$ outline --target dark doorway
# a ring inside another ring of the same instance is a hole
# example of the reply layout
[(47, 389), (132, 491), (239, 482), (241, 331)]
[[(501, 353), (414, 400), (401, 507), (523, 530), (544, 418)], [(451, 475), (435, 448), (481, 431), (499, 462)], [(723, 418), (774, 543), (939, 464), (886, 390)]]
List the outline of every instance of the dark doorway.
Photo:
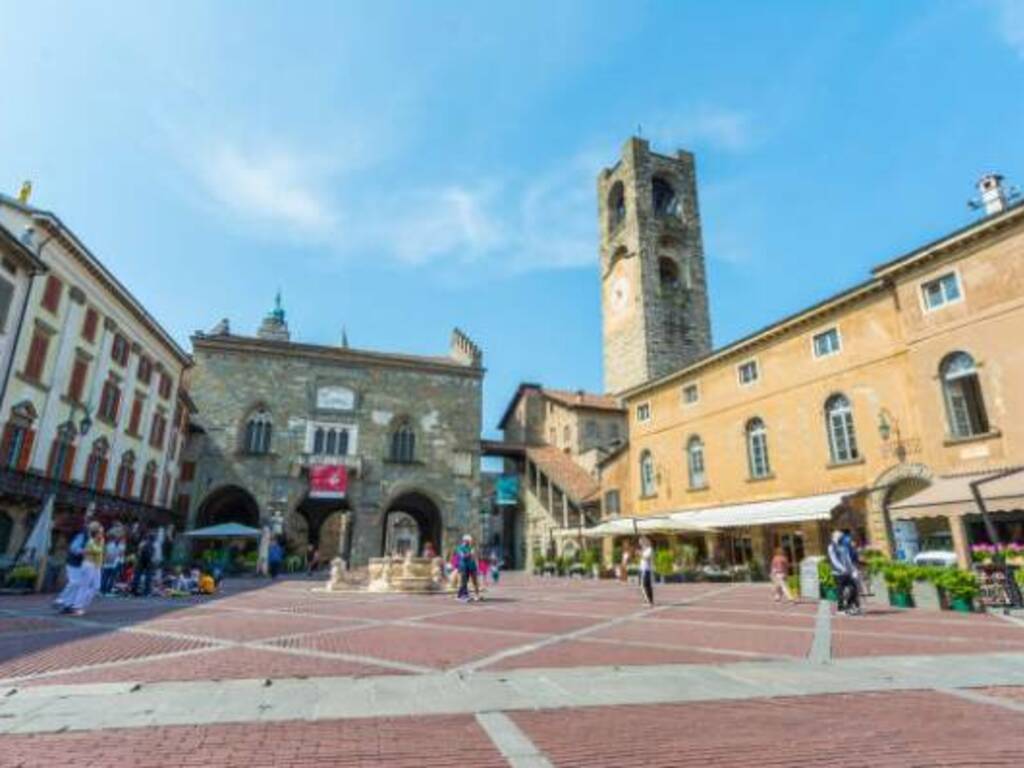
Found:
[(401, 495), (392, 501), (385, 514), (382, 536), (382, 552), (387, 553), (404, 554), (408, 549), (416, 556), (421, 556), (425, 546), (429, 541), (437, 554), (441, 554), (441, 516), (440, 511), (433, 501), (424, 494), (413, 491)]
[(225, 523), (233, 522), (257, 528), (260, 526), (260, 514), (259, 507), (252, 495), (242, 488), (237, 486), (225, 486), (211, 493), (203, 502), (198, 511), (195, 528), (200, 528)]

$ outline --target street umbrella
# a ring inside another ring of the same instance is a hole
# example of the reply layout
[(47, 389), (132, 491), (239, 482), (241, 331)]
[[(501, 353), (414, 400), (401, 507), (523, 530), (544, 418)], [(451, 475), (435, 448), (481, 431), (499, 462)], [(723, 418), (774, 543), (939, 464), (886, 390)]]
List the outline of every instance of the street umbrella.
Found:
[(54, 504), (54, 494), (49, 494), (46, 499), (42, 509), (28, 538), (22, 548), (18, 561), (33, 564), (38, 563), (49, 552), (51, 540)]

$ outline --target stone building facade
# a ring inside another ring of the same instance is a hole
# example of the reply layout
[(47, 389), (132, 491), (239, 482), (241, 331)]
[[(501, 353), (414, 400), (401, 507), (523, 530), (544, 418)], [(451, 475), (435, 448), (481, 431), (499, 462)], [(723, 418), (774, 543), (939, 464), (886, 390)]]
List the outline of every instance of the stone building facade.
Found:
[[(188, 448), (190, 484), (184, 488), (190, 528), (230, 521), (256, 526), (271, 525), (284, 534), (289, 551), (303, 552), (310, 542), (319, 548), (322, 561), (339, 555), (355, 566), (387, 550), (421, 549), (428, 540), (440, 552), (452, 548), (463, 533), (478, 534), (480, 510), (480, 454), (482, 354), (462, 332), (455, 330), (448, 357), (402, 355), (292, 342), (280, 305), (265, 320), (256, 337), (233, 335), (226, 320), (209, 333), (198, 333), (192, 338), (195, 362), (189, 381), (199, 411), (194, 438)], [(344, 499), (320, 499), (311, 494), (310, 472), (316, 465), (345, 466), (347, 481)]]
[(694, 156), (682, 150), (674, 157), (653, 153), (645, 140), (632, 137), (625, 145), (619, 163), (600, 172), (598, 184), (605, 390), (611, 395), (669, 373), (709, 352), (712, 344)]
[(621, 449), (625, 439), (626, 414), (616, 398), (592, 393), (546, 388), (538, 384), (522, 383), (510, 401), (499, 424), (503, 433), (502, 450), (506, 458), (505, 472), (519, 476), (519, 504), (503, 510), (504, 514), (515, 519), (504, 528), (514, 530), (513, 538), (519, 545), (514, 562), (531, 567), (537, 553), (548, 555), (565, 554), (579, 547), (581, 530), (596, 521), (600, 508), (598, 465), (608, 456)]

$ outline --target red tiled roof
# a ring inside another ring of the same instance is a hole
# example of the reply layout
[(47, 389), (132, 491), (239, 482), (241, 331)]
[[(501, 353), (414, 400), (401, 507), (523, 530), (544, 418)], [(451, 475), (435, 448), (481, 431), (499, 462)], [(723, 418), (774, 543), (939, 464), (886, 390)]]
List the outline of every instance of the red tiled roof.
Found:
[(547, 397), (567, 407), (624, 412), (623, 408), (615, 397), (600, 394), (588, 393), (581, 390), (577, 391), (542, 388), (541, 392)]
[(590, 497), (599, 492), (600, 484), (568, 455), (555, 447), (545, 445), (527, 448), (527, 457), (532, 461), (576, 504), (580, 505)]

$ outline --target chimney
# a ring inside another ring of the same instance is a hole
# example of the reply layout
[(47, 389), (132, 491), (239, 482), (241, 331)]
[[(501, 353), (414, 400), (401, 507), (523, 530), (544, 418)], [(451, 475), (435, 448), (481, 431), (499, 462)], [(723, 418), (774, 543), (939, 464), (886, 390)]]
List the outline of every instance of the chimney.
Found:
[(585, 391), (579, 388), (576, 393), (576, 399), (577, 403), (582, 404), (584, 401)]
[(990, 215), (1002, 212), (1007, 207), (1007, 194), (1003, 184), (1004, 176), (994, 173), (983, 175), (976, 184), (980, 194), (980, 201), (986, 215)]

